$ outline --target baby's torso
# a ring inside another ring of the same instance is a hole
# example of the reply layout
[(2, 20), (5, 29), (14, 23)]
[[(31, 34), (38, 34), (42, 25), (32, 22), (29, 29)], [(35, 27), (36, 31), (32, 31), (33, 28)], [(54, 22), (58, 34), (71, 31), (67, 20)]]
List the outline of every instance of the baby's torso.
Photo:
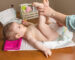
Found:
[[(50, 39), (49, 39), (43, 35), (41, 31), (37, 28), (37, 25), (30, 25), (28, 28), (28, 33), (32, 33), (31, 34), (36, 40), (41, 41), (50, 41)], [(57, 35), (59, 34), (55, 34), (53, 31), (53, 34), (50, 36), (51, 40), (55, 40), (59, 37)], [(52, 33), (52, 32), (51, 31), (51, 33)], [(53, 36), (53, 37), (52, 38), (52, 36)]]
[(31, 33), (31, 34), (36, 40), (41, 41), (47, 41), (46, 37), (43, 35), (37, 27), (36, 25), (32, 25), (28, 27), (28, 31), (26, 32), (30, 33)]

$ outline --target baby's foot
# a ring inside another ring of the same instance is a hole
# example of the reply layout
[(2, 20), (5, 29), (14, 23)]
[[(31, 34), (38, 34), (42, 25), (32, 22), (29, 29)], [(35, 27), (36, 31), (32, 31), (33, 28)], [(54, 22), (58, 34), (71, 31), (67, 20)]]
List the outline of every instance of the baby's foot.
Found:
[(34, 2), (33, 5), (34, 7), (39, 8), (44, 8), (44, 4), (42, 3)]

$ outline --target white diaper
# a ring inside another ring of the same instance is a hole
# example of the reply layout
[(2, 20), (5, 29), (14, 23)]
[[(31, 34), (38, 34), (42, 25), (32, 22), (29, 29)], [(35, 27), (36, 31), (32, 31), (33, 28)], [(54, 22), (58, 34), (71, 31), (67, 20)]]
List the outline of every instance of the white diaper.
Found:
[(60, 35), (57, 39), (53, 41), (43, 42), (44, 45), (49, 48), (54, 49), (66, 47), (73, 46), (75, 46), (75, 44), (72, 40), (73, 36), (73, 33), (69, 31), (66, 27), (62, 26), (64, 27), (60, 27), (57, 31)]

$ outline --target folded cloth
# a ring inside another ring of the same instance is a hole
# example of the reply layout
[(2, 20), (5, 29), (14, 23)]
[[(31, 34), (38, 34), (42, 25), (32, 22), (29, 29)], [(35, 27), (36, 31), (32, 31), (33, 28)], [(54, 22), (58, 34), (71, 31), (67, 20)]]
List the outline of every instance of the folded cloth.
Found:
[(16, 10), (14, 8), (10, 8), (8, 9), (7, 9), (3, 11), (0, 12), (0, 22), (4, 25), (2, 26), (6, 25), (9, 21), (13, 21), (10, 19), (15, 19), (16, 17)]
[(4, 51), (13, 50), (20, 50), (20, 49), (22, 38), (19, 38), (21, 39), (10, 41), (11, 40), (6, 40), (4, 46)]

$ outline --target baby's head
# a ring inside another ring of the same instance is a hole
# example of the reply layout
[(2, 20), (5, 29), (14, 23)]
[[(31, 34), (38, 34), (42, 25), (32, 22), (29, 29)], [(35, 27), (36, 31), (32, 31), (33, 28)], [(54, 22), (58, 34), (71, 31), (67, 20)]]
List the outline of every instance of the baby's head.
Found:
[(8, 39), (9, 40), (15, 40), (21, 38), (19, 37), (23, 37), (26, 30), (26, 27), (24, 25), (16, 23), (17, 22), (13, 22), (9, 23), (5, 26), (3, 30), (4, 38)]

